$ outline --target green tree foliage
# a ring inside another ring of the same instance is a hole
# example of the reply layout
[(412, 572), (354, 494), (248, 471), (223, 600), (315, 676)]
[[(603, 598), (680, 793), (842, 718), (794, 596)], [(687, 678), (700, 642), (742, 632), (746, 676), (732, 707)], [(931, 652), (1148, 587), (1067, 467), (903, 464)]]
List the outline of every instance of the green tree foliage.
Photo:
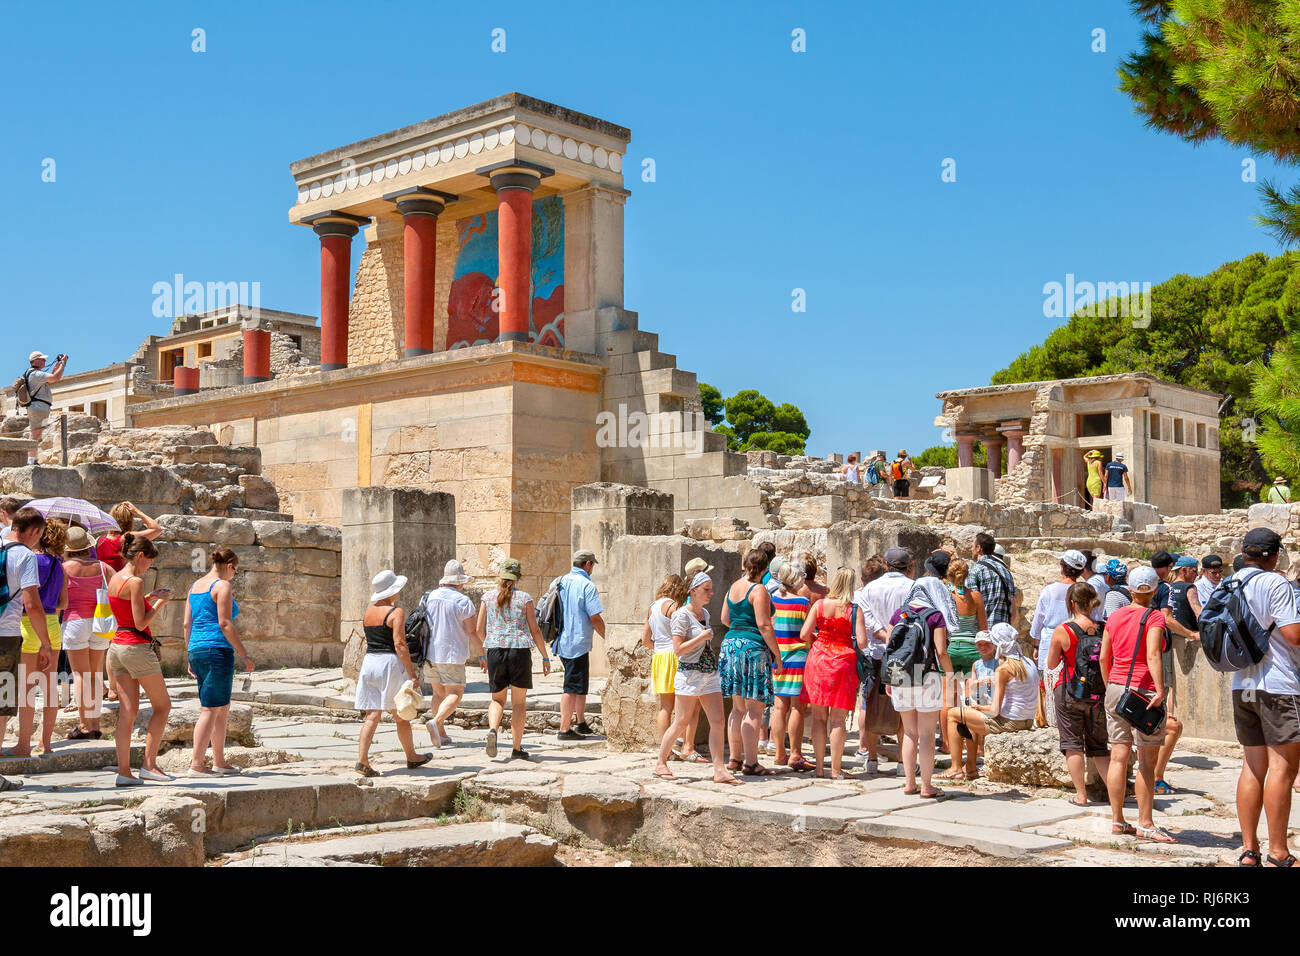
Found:
[(743, 390), (723, 401), (720, 392), (714, 387), (701, 383), (700, 390), (705, 416), (714, 426), (713, 430), (728, 437), (728, 446), (731, 451), (772, 450), (785, 455), (803, 454), (806, 441), (811, 432), (803, 412), (793, 404), (785, 403), (778, 406), (755, 389)]
[[(919, 468), (923, 467), (936, 466), (946, 468), (957, 468), (957, 447), (953, 445), (936, 445), (925, 449), (921, 453), (912, 456), (913, 464)], [(987, 467), (987, 451), (981, 443), (976, 443), (973, 450), (973, 467)], [(1004, 446), (1003, 453), (1004, 474), (1006, 469), (1006, 451)]]
[(1225, 507), (1252, 501), (1266, 474), (1250, 428), (1242, 421), (1256, 419), (1259, 407), (1250, 387), (1260, 367), (1271, 363), (1275, 351), (1291, 333), (1300, 332), (1300, 254), (1289, 253), (1273, 258), (1258, 252), (1200, 277), (1178, 275), (1151, 289), (1149, 327), (1135, 328), (1131, 319), (1107, 317), (1105, 303), (1092, 314), (1079, 313), (992, 377), (993, 384), (1033, 381), (1142, 370), (1184, 385), (1216, 391), (1229, 397), (1221, 412), (1220, 438), (1222, 495)]
[[(1280, 474), (1293, 479), (1300, 474), (1300, 334), (1294, 334), (1274, 352), (1271, 363), (1261, 368), (1253, 383), (1252, 396), (1259, 413), (1263, 427), (1258, 436), (1259, 450), (1270, 473)], [(1262, 497), (1270, 485), (1266, 482), (1261, 489)]]
[[(1132, 98), (1150, 126), (1196, 144), (1217, 138), (1270, 156), (1290, 166), (1300, 162), (1300, 4), (1293, 0), (1129, 0), (1136, 14), (1152, 26), (1144, 35), (1141, 48), (1124, 60), (1119, 70), (1120, 88)], [(1300, 189), (1285, 190), (1265, 181), (1260, 188), (1266, 211), (1258, 219), (1286, 246), (1300, 240)]]
[(699, 387), (702, 403), (702, 410), (705, 417), (710, 424), (715, 426), (723, 422), (725, 417), (721, 392), (714, 386), (701, 382)]

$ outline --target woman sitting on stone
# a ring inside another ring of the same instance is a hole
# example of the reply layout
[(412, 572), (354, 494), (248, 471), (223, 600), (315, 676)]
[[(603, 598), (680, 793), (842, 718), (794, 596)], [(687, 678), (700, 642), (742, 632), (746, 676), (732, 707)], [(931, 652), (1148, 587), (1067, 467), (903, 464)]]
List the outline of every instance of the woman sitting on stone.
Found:
[[(999, 665), (995, 673), (992, 701), (988, 704), (963, 704), (948, 710), (949, 732), (954, 739), (963, 724), (972, 735), (989, 735), (1027, 730), (1032, 728), (1038, 705), (1039, 672), (1033, 663), (1025, 659), (1018, 644), (1016, 630), (1011, 624), (1001, 622), (993, 625), (987, 635), (996, 647)], [(976, 779), (978, 774), (974, 749), (967, 748), (966, 779)]]
[[(240, 610), (233, 597), (233, 580), (238, 570), (238, 558), (230, 548), (219, 548), (210, 555), (211, 569), (192, 586), (188, 594), (183, 630), (186, 641), (189, 673), (198, 683), (200, 715), (195, 725), (190, 775), (235, 775), (240, 769), (226, 762), (224, 751), (236, 652), (243, 659), (246, 671), (251, 672), (255, 664), (246, 652), (234, 622)], [(212, 748), (213, 770), (206, 770), (206, 753), (210, 743)]]
[(713, 584), (707, 573), (698, 571), (690, 581), (689, 602), (676, 610), (671, 618), (671, 631), (678, 662), (674, 685), (676, 705), (674, 722), (662, 738), (654, 775), (665, 780), (677, 779), (666, 764), (673, 742), (692, 725), (697, 708), (702, 707), (709, 722), (710, 753), (714, 769), (713, 782), (737, 785), (741, 783), (724, 766), (724, 709), (717, 662), (711, 644), (713, 636), (707, 607), (713, 596)]
[(358, 759), (355, 769), (364, 776), (373, 777), (379, 774), (369, 763), (369, 749), (384, 710), (391, 711), (395, 724), (397, 736), (406, 756), (408, 768), (413, 769), (432, 760), (432, 753), (418, 754), (414, 751), (411, 723), (402, 718), (397, 710), (396, 697), (407, 678), (419, 686), (419, 675), (410, 658), (405, 639), (405, 612), (393, 602), (407, 582), (407, 578), (385, 569), (372, 578), (371, 602), (363, 617), (366, 651), (358, 677), (354, 706), (364, 714), (360, 733)]

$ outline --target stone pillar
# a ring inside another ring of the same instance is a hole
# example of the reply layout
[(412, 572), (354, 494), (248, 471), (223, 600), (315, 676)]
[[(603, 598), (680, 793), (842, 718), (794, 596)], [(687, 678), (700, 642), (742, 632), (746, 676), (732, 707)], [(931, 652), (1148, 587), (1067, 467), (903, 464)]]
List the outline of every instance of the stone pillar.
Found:
[(409, 488), (361, 487), (342, 491), (342, 542), (340, 638), (345, 644), (343, 659), (344, 676), (355, 680), (364, 651), (361, 620), (369, 601), (371, 578), (380, 571), (388, 568), (408, 578), (408, 584), (398, 597), (398, 604), (409, 611), (417, 605), (420, 595), (436, 586), (446, 562), (456, 556), (455, 497), (450, 494)]
[(182, 366), (175, 366), (173, 375), (174, 395), (178, 397), (195, 394), (199, 391), (199, 369)]
[(269, 330), (261, 328), (244, 328), (243, 333), (243, 374), (242, 383), (245, 385), (268, 381), (271, 377), (270, 361), (271, 343), (271, 335)]
[(438, 217), (448, 202), (458, 198), (453, 195), (423, 187), (413, 187), (384, 195), (384, 199), (394, 203), (403, 217), (404, 295), (404, 356), (408, 358), (431, 353), (433, 349), (435, 317), (436, 230)]
[(1007, 464), (1008, 473), (1014, 472), (1020, 462), (1023, 455), (1023, 440), (1026, 430), (1022, 421), (1016, 420), (1001, 423), (998, 427), (998, 431), (1005, 436), (1007, 442), (1008, 460)]
[(1002, 477), (1002, 452), (1005, 442), (1001, 437), (985, 436), (982, 440), (987, 456), (987, 468), (992, 479)]
[(321, 334), (321, 368), (324, 372), (347, 367), (348, 317), (351, 240), (356, 234), (360, 225), (367, 223), (369, 219), (331, 211), (306, 220), (321, 239), (321, 299), (320, 312)]
[(973, 466), (974, 445), (977, 438), (977, 433), (964, 431), (958, 431), (956, 434), (958, 454), (957, 461), (957, 468), (967, 468)]
[(479, 168), (475, 171), (478, 175), (487, 176), (498, 197), (498, 267), (501, 310), (499, 314), (498, 341), (528, 341), (530, 336), (531, 291), (532, 213), (533, 192), (542, 179), (553, 174), (553, 170), (535, 163), (513, 160)]
[(565, 346), (576, 351), (601, 353), (596, 339), (604, 330), (598, 326), (597, 311), (604, 309), (622, 310), (624, 303), (624, 208), (629, 191), (623, 189), (589, 183), (562, 195), (564, 207)]

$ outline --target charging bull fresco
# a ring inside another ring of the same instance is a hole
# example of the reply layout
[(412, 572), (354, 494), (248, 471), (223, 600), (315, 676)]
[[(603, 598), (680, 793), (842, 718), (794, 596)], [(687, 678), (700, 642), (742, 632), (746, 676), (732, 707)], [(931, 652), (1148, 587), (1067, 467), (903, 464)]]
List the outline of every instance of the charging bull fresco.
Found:
[[(496, 341), (499, 329), (499, 313), (495, 310), (498, 273), (498, 215), (493, 211), (456, 221), (458, 250), (449, 299), (447, 350)], [(534, 200), (532, 212), (532, 265), (530, 279), (529, 341), (561, 348), (564, 344), (564, 221), (563, 202), (557, 195)]]

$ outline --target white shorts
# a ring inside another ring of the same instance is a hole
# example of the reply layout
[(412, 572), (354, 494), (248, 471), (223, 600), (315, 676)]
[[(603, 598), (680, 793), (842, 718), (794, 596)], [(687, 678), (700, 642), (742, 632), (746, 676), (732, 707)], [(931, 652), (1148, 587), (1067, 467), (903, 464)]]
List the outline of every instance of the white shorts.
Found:
[(1108, 500), (1122, 501), (1126, 500), (1127, 493), (1125, 487), (1108, 487), (1106, 490)]
[(924, 675), (920, 686), (890, 687), (890, 699), (896, 711), (937, 712), (943, 710), (943, 689), (942, 676), (937, 670)]
[(409, 676), (396, 654), (368, 652), (365, 656), (357, 680), (355, 707), (359, 711), (382, 710), (396, 710), (395, 696)]
[(93, 632), (93, 618), (81, 618), (63, 622), (62, 627), (63, 642), (62, 646), (64, 650), (83, 650), (87, 649), (101, 651), (105, 650), (109, 647), (113, 634), (97, 634)]
[(674, 679), (674, 693), (679, 696), (698, 697), (721, 692), (720, 678), (717, 671), (707, 672), (684, 670), (679, 666)]

